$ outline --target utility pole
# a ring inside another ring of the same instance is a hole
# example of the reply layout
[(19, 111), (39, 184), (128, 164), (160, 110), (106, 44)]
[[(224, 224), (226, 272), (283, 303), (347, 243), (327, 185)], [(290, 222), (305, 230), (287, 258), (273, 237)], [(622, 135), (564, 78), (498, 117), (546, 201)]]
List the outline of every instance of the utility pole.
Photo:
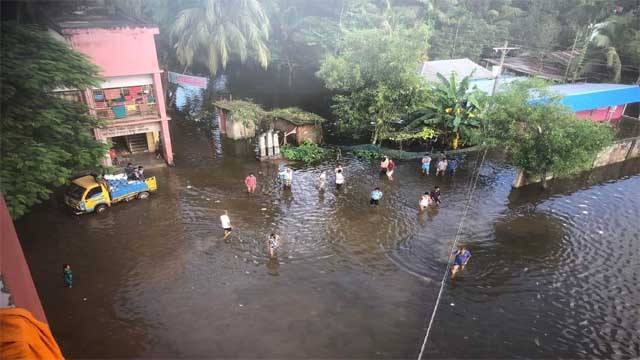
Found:
[(570, 57), (568, 63), (566, 67), (564, 78), (564, 82), (567, 82), (568, 78), (568, 76), (574, 56), (575, 49), (578, 41), (578, 39), (582, 37), (581, 33), (581, 29), (576, 30), (576, 36), (575, 36), (573, 44), (571, 48)]
[(498, 73), (495, 78), (492, 91), (492, 96), (494, 95), (497, 89), (502, 72), (502, 67), (503, 67), (506, 54), (511, 50), (519, 49), (519, 47), (508, 47), (508, 41), (505, 41), (504, 46), (502, 47), (497, 47), (492, 49), (495, 51), (501, 51), (501, 56), (500, 63), (498, 71)]

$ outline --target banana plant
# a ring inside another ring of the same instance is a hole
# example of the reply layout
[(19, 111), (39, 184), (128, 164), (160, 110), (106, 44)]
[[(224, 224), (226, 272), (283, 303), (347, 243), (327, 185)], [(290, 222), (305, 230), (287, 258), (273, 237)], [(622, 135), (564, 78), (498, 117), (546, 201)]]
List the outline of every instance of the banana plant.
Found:
[(481, 126), (480, 117), (486, 105), (486, 99), (481, 92), (470, 90), (470, 84), (471, 74), (458, 81), (455, 71), (448, 79), (441, 74), (437, 74), (439, 82), (432, 84), (429, 93), (428, 100), (424, 107), (408, 116), (409, 123), (408, 128), (413, 129), (425, 126), (436, 129), (444, 144), (452, 144), (454, 139), (460, 139), (462, 143), (473, 142), (473, 132)]

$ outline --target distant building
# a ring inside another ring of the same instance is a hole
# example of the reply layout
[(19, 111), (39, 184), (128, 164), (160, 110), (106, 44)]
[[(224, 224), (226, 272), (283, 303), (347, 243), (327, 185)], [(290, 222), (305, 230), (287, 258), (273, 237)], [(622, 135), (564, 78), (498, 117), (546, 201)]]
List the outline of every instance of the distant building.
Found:
[(426, 80), (432, 82), (439, 82), (437, 75), (439, 73), (449, 80), (450, 75), (455, 72), (458, 80), (459, 81), (467, 76), (471, 76), (472, 82), (478, 80), (493, 79), (494, 75), (490, 71), (467, 58), (463, 58), (459, 59), (426, 61), (421, 64), (419, 71), (420, 75)]
[[(105, 127), (94, 129), (95, 139), (104, 142), (110, 140), (121, 158), (140, 153), (154, 153), (159, 150), (168, 164), (173, 164), (173, 157), (169, 127), (165, 104), (165, 99), (158, 62), (154, 36), (160, 33), (158, 27), (100, 8), (88, 9), (50, 17), (50, 25), (53, 34), (69, 44), (73, 49), (86, 55), (103, 70), (100, 75), (105, 79), (99, 88), (63, 92), (62, 96), (85, 101), (93, 115), (108, 122)], [(105, 165), (111, 165), (111, 159), (105, 154)]]
[(640, 86), (636, 85), (583, 83), (581, 84), (567, 84), (550, 86), (546, 89), (561, 96), (560, 102), (569, 107), (579, 118), (587, 118), (597, 122), (604, 121), (615, 121), (621, 118), (625, 113), (626, 108), (630, 104), (640, 103)]
[[(503, 66), (503, 73), (508, 75), (538, 77), (549, 80), (559, 82), (564, 81), (566, 71), (569, 64), (579, 53), (578, 51), (557, 51), (544, 54), (542, 57), (540, 53), (527, 53), (517, 56), (506, 57)], [(497, 66), (501, 63), (499, 58), (489, 58), (483, 60), (487, 67), (492, 66)]]

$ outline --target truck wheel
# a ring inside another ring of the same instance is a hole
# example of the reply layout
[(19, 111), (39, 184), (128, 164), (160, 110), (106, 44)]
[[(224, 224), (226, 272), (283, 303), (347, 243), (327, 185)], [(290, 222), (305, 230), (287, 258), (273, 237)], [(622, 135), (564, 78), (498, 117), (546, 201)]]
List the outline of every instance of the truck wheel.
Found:
[(149, 197), (150, 195), (150, 193), (146, 191), (142, 191), (144, 192), (140, 192), (137, 196), (138, 199), (145, 199)]
[(96, 206), (95, 211), (98, 214), (104, 213), (107, 209), (108, 208), (106, 204), (100, 204)]

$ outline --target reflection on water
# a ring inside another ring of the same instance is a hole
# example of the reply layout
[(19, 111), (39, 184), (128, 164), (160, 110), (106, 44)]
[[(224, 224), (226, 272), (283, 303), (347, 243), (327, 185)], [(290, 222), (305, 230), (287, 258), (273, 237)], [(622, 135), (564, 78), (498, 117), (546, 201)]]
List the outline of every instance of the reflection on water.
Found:
[[(250, 357), (291, 358), (308, 357), (409, 358), (417, 355), (468, 195), (472, 176), (480, 164), (478, 155), (468, 155), (454, 179), (421, 175), (418, 162), (399, 162), (393, 184), (379, 176), (376, 164), (343, 157), (347, 184), (339, 191), (333, 187), (335, 162), (295, 169), (292, 189), (284, 192), (276, 179), (278, 164), (255, 162), (252, 144), (221, 141), (218, 133), (205, 132), (176, 121), (172, 123), (177, 167), (157, 171), (160, 191), (148, 200), (115, 206), (102, 216), (69, 216), (52, 200), (16, 224), (55, 336), (67, 357)], [(637, 218), (640, 213), (640, 165), (632, 162), (568, 181), (555, 181), (547, 194), (531, 188), (511, 192), (514, 171), (493, 154), (479, 169), (478, 183), (460, 239), (475, 255), (456, 281), (447, 284), (428, 347), (430, 357), (628, 357), (640, 355), (640, 284), (640, 266)], [(421, 213), (417, 207), (421, 194), (437, 185), (441, 186), (443, 205)], [(72, 290), (60, 287), (59, 264), (72, 263), (77, 284)], [(228, 209), (234, 228), (229, 244), (223, 242), (218, 216)], [(277, 258), (269, 258), (265, 238), (273, 231), (283, 238)], [(242, 180), (251, 171), (258, 176), (258, 193), (246, 194)], [(379, 207), (369, 207), (369, 192), (378, 185), (384, 193)], [(318, 175), (324, 170), (329, 174), (326, 191), (318, 191)]]

